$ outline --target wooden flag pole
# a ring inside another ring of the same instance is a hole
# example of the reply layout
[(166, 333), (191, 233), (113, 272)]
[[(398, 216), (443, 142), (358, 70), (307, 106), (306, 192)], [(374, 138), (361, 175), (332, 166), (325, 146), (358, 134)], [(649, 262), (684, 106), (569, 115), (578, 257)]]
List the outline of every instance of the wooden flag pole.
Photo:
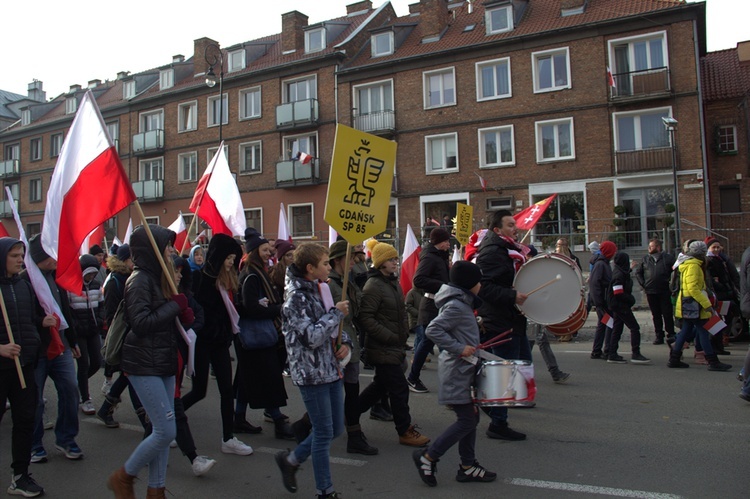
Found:
[(524, 236), (519, 242), (521, 244), (525, 243), (524, 242), (531, 233), (533, 229), (534, 228), (530, 229), (529, 229)]
[[(343, 280), (342, 291), (342, 301), (347, 300), (348, 285), (350, 269), (351, 247), (351, 243), (347, 240), (347, 247), (345, 259), (345, 264)], [(344, 321), (342, 320), (339, 324), (339, 329), (337, 341), (337, 347), (340, 347), (342, 343), (342, 336)]]
[(140, 217), (148, 238), (149, 238), (150, 242), (165, 275), (167, 275), (171, 290), (174, 295), (180, 294), (174, 281), (175, 277), (172, 272), (170, 272), (164, 260), (163, 255), (158, 246), (151, 231), (141, 207), (137, 199), (134, 202), (136, 209)]
[(196, 221), (198, 217), (198, 213), (200, 208), (200, 204), (197, 207), (190, 225), (187, 230), (185, 239), (183, 242), (182, 248), (180, 249), (179, 256), (183, 254), (187, 245), (189, 241), (189, 235), (192, 228), (196, 225)]
[[(9, 343), (13, 344), (15, 343), (7, 311), (6, 305), (4, 301), (4, 297), (0, 288), (0, 305), (8, 336)], [(20, 384), (22, 389), (26, 389), (26, 385), (25, 378), (23, 374), (22, 368), (19, 357), (15, 356), (14, 358), (17, 372), (19, 377)]]

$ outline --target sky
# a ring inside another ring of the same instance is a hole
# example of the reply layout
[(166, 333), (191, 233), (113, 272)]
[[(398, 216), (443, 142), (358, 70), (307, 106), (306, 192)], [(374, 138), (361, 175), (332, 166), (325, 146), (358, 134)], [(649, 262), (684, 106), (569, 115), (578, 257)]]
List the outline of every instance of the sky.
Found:
[[(133, 0), (111, 3), (105, 8), (96, 3), (73, 4), (52, 0), (4, 0), (1, 10), (4, 21), (0, 33), (0, 89), (26, 95), (28, 83), (36, 79), (42, 81), (48, 100), (68, 91), (71, 85), (78, 84), (84, 88), (91, 79), (114, 80), (119, 71), (139, 72), (170, 63), (173, 55), (181, 54), (188, 58), (193, 54), (193, 40), (205, 36), (215, 40), (225, 47), (281, 32), (281, 13), (297, 10), (308, 16), (310, 24), (346, 15), (346, 6), (356, 0), (251, 0), (243, 3), (236, 0), (219, 0), (203, 1)], [(733, 48), (740, 41), (750, 40), (750, 30), (747, 26), (750, 2), (746, 0), (707, 0), (707, 38), (709, 51)], [(391, 0), (398, 16), (408, 15), (408, 5), (419, 0)], [(381, 6), (384, 0), (372, 0), (375, 7)], [(613, 2), (622, 2), (631, 0), (609, 0)]]

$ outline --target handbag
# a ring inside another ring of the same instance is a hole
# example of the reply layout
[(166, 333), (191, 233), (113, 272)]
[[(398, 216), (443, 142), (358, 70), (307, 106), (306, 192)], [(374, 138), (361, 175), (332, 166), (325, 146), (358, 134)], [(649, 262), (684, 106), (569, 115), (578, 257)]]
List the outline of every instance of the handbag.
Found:
[(689, 296), (685, 297), (683, 293), (685, 289), (681, 289), (681, 294), (682, 298), (681, 305), (682, 319), (699, 319), (701, 306), (695, 299)]
[(239, 324), (240, 328), (238, 335), (241, 346), (247, 350), (261, 349), (270, 347), (276, 345), (278, 341), (278, 334), (276, 328), (272, 319), (262, 319), (240, 318)]
[(125, 302), (123, 298), (119, 303), (107, 332), (104, 343), (101, 350), (102, 355), (106, 363), (112, 366), (120, 365), (121, 360), (121, 352), (125, 337), (130, 328), (125, 319)]

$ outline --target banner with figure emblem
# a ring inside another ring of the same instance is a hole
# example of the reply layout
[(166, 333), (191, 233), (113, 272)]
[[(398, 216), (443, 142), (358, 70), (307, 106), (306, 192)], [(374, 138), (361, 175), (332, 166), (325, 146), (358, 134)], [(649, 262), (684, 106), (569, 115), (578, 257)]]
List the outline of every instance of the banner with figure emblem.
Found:
[(462, 246), (465, 246), (468, 242), (473, 232), (473, 206), (468, 205), (461, 203), (457, 203), (457, 212), (455, 224), (455, 234), (456, 238)]
[(397, 143), (338, 124), (336, 130), (333, 155), (324, 218), (326, 222), (351, 244), (356, 244), (385, 230), (387, 222), (397, 149)]

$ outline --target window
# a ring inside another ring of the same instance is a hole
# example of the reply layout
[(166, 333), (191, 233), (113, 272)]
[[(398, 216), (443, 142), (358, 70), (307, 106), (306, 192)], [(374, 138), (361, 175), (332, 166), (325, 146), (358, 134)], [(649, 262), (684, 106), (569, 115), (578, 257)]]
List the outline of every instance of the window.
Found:
[(159, 76), (160, 76), (159, 80), (160, 90), (163, 90), (171, 88), (174, 86), (174, 70), (172, 68), (164, 70), (161, 70)]
[(192, 131), (197, 129), (197, 101), (190, 101), (192, 102), (183, 103), (178, 106), (178, 132)]
[(229, 53), (229, 66), (228, 71), (231, 72), (238, 71), (246, 67), (245, 49), (239, 49), (241, 50), (236, 50)]
[(115, 122), (106, 123), (106, 127), (112, 141), (115, 146), (116, 151), (119, 153), (119, 122), (115, 121)]
[(511, 96), (510, 60), (508, 57), (501, 59), (489, 61), (476, 64), (477, 96), (478, 101), (509, 97)]
[(719, 187), (720, 195), (720, 213), (741, 213), (740, 185), (727, 185)]
[(390, 30), (389, 32), (377, 34), (371, 37), (371, 53), (372, 57), (384, 56), (392, 54), (394, 51), (394, 33)]
[(263, 234), (262, 225), (262, 208), (255, 208), (253, 209), (245, 209), (245, 213), (246, 225), (249, 229), (251, 227), (256, 229), (259, 233)]
[(133, 98), (136, 94), (136, 88), (135, 81), (128, 81), (123, 83), (123, 100), (127, 100)]
[[(16, 209), (18, 209), (19, 199), (19, 183), (6, 183), (5, 185), (10, 191), (15, 204)], [(7, 192), (4, 192), (3, 198), (8, 202)], [(7, 207), (10, 208), (10, 206)]]
[(573, 118), (565, 118), (567, 119), (536, 122), (537, 162), (550, 161), (568, 159), (574, 159), (575, 155), (573, 137)]
[(480, 168), (504, 166), (511, 166), (515, 164), (514, 145), (514, 129), (512, 125), (499, 127), (478, 130), (479, 136), (479, 150)]
[(208, 117), (207, 122), (209, 127), (218, 126), (221, 119), (222, 124), (228, 124), (228, 97), (226, 93), (224, 93), (221, 99), (217, 96), (211, 97), (208, 98)]
[(301, 205), (289, 205), (289, 219), (292, 238), (304, 238), (313, 236), (313, 204), (303, 204)]
[(534, 92), (543, 92), (560, 90), (571, 87), (570, 83), (569, 48), (563, 48), (552, 50), (532, 53), (532, 63), (534, 86)]
[(28, 109), (24, 109), (21, 113), (21, 125), (29, 125), (31, 122), (31, 111)]
[(163, 170), (163, 158), (156, 158), (140, 161), (139, 166), (139, 181), (149, 181), (162, 180), (164, 179)]
[(662, 118), (670, 116), (670, 112), (668, 108), (642, 111), (635, 113), (618, 113), (614, 114), (615, 128), (615, 150), (619, 152), (670, 147), (669, 135), (662, 122)]
[(145, 217), (145, 220), (147, 224), (150, 224), (159, 225), (159, 217), (157, 216), (153, 217)]
[(509, 5), (498, 8), (485, 10), (485, 21), (487, 28), (487, 35), (501, 33), (509, 31), (513, 29), (512, 7)]
[(305, 32), (305, 52), (308, 53), (313, 52), (320, 51), (326, 48), (325, 28), (320, 28), (318, 29), (310, 30)]
[(42, 139), (40, 138), (30, 139), (30, 160), (35, 161), (42, 159)]
[(614, 56), (614, 68), (616, 73), (626, 73), (634, 71), (641, 71), (661, 68), (667, 66), (666, 47), (666, 32), (660, 32), (652, 34), (632, 38), (615, 40), (610, 41), (610, 46)]
[(457, 142), (457, 133), (434, 136), (429, 136), (425, 138), (426, 148), (426, 170), (428, 174), (433, 173), (445, 173), (449, 171), (458, 171)]
[[(209, 164), (212, 161), (218, 150), (218, 147), (207, 148), (207, 160)], [(224, 154), (228, 161), (229, 156), (228, 153), (229, 155), (228, 145), (224, 145)]]
[(732, 153), (737, 152), (736, 130), (736, 126), (718, 126), (716, 132), (716, 140), (717, 152), (722, 153)]
[(317, 149), (317, 137), (314, 133), (308, 135), (304, 135), (284, 138), (285, 154), (285, 160), (289, 160), (296, 159), (301, 152), (305, 152), (314, 158), (318, 158)]
[(75, 114), (75, 113), (77, 109), (77, 101), (75, 96), (70, 96), (72, 97), (67, 97), (65, 102), (66, 108), (66, 114)]
[(29, 202), (38, 202), (42, 201), (42, 178), (37, 178), (35, 179), (30, 179), (29, 184)]
[(356, 87), (356, 92), (355, 96), (356, 100), (355, 104), (358, 116), (393, 111), (393, 85), (391, 80), (383, 82), (380, 82), (366, 86)]
[(35, 222), (37, 223), (28, 223), (26, 226), (26, 235), (29, 239), (30, 238), (37, 234), (41, 234), (41, 223)]
[(193, 182), (197, 180), (197, 152), (193, 151), (193, 152), (178, 154), (178, 182)]
[(285, 103), (297, 102), (309, 99), (317, 98), (317, 93), (316, 76), (311, 76), (301, 79), (284, 82), (285, 93), (284, 94)]
[(16, 143), (17, 144), (5, 145), (5, 160), (20, 159), (20, 144)]
[(241, 90), (239, 94), (240, 108), (240, 120), (255, 118), (261, 117), (261, 87), (260, 86), (247, 89)]
[(240, 174), (261, 173), (262, 168), (261, 141), (242, 144), (239, 145), (240, 162)]
[(63, 143), (63, 136), (62, 132), (57, 134), (52, 134), (51, 137), (50, 153), (51, 157), (57, 157), (60, 153), (61, 148)]
[(140, 132), (143, 133), (155, 130), (163, 130), (163, 113), (162, 109), (161, 110), (149, 112), (140, 114)]
[(454, 68), (450, 68), (432, 72), (426, 72), (423, 74), (425, 94), (424, 97), (425, 101), (424, 108), (431, 108), (452, 105), (456, 104), (455, 79)]

